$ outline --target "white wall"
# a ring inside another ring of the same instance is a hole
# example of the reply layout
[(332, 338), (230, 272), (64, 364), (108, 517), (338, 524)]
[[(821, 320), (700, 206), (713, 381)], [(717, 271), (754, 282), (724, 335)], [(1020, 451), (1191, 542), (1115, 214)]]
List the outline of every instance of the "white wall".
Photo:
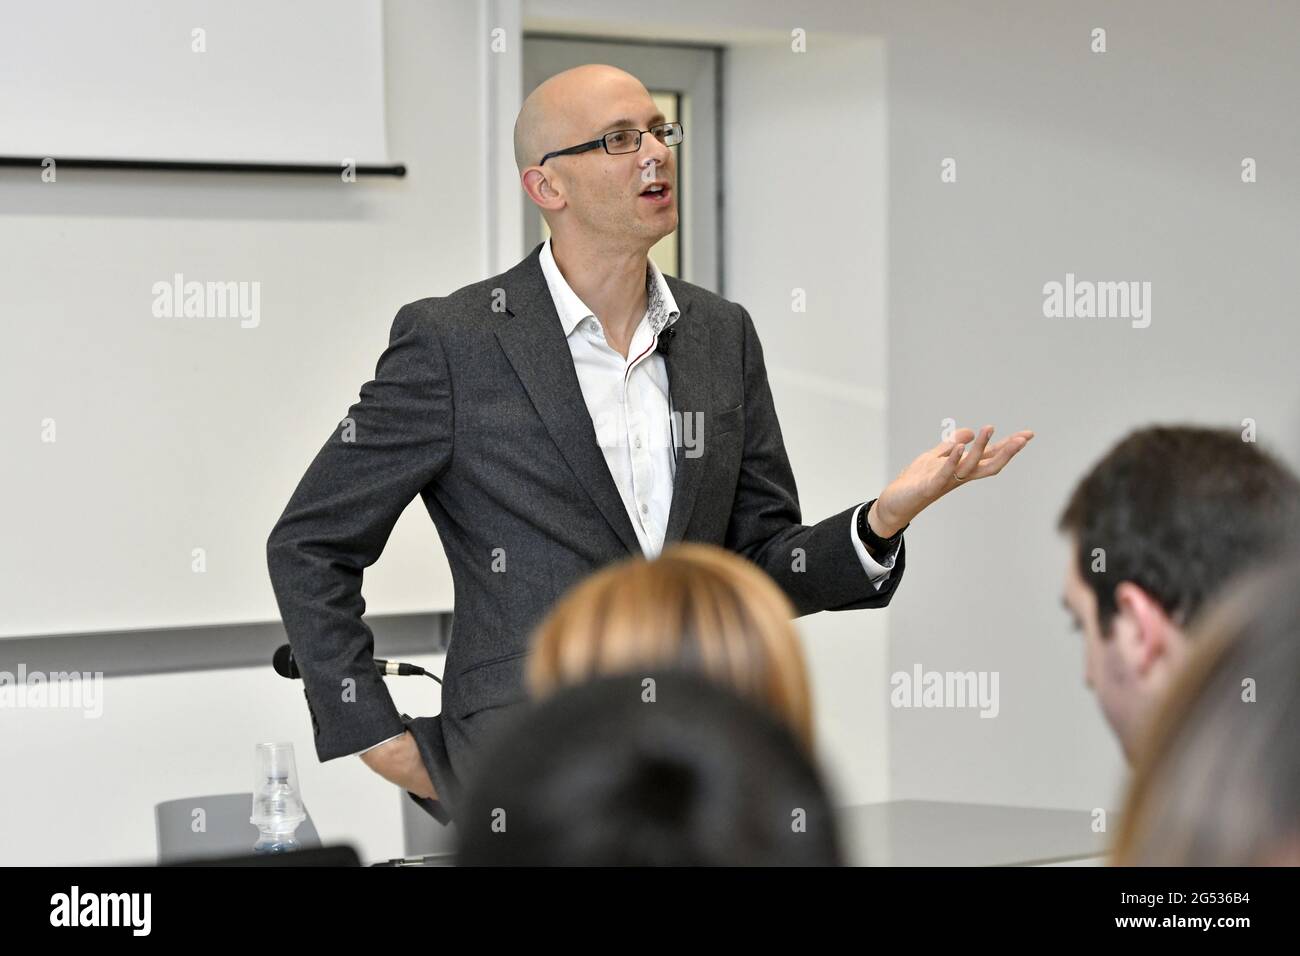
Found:
[[(1002, 712), (985, 721), (970, 711), (894, 710), (890, 730), (894, 796), (1085, 808), (1116, 806), (1125, 768), (1083, 679), (1082, 646), (1058, 604), (1066, 554), (1053, 528), (1070, 489), (1089, 464), (1127, 431), (1154, 421), (1187, 421), (1239, 428), (1243, 417), (1257, 418), (1261, 440), (1296, 460), (1299, 330), (1294, 293), (1300, 208), (1300, 133), (1295, 122), (1295, 91), (1300, 88), (1300, 8), (1296, 4), (931, 2), (893, 6), (888, 37), (890, 69), (890, 460), (895, 468), (938, 438), (942, 418), (1038, 431), (1033, 443), (1001, 478), (953, 493), (909, 532), (912, 562), (891, 619), (891, 669), (999, 670)], [(1046, 320), (1042, 286), (1071, 270), (1081, 278), (1152, 282), (1152, 323), (1142, 330), (1123, 320)], [(939, 182), (939, 162), (950, 155), (959, 163), (956, 184)], [(1259, 182), (1241, 183), (1240, 160), (1257, 157)], [(1108, 53), (1089, 52), (1092, 28), (1107, 29)]]

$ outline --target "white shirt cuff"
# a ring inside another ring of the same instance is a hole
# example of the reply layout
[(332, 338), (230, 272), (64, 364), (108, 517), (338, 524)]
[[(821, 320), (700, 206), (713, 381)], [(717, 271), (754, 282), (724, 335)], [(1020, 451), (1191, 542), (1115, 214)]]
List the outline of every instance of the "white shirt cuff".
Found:
[(360, 755), (365, 753), (372, 749), (390, 741), (399, 738), (405, 734), (405, 729), (403, 731), (362, 750), (356, 752), (354, 755)]
[(868, 503), (864, 502), (854, 511), (850, 525), (850, 537), (863, 569), (877, 591), (887, 581), (894, 565), (901, 542), (901, 538), (887, 557), (881, 562), (872, 557), (857, 533), (859, 514)]

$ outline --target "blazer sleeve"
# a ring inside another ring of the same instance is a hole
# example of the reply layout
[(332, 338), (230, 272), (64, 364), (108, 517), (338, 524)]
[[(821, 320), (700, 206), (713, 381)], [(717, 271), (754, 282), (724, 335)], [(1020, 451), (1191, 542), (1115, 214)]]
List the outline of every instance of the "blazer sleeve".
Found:
[(743, 327), (744, 423), (744, 449), (737, 489), (726, 537), (726, 546), (762, 567), (784, 591), (800, 616), (824, 610), (836, 611), (887, 606), (904, 575), (906, 542), (900, 542), (893, 569), (877, 591), (863, 570), (852, 541), (852, 517), (860, 502), (812, 526), (802, 524), (796, 484), (785, 448), (765, 368), (762, 347), (750, 315), (740, 306)]
[(360, 388), (360, 398), (315, 456), (269, 536), (267, 558), (270, 579), (294, 656), (302, 675), (320, 761), (346, 756), (404, 731), (404, 723), (373, 663), (374, 636), (363, 619), (362, 572), (379, 558), (398, 518), (415, 496), (447, 467), (452, 457), (454, 414), (448, 364), (433, 319), (418, 302), (401, 308), (393, 321), (388, 345), (378, 360), (375, 377)]

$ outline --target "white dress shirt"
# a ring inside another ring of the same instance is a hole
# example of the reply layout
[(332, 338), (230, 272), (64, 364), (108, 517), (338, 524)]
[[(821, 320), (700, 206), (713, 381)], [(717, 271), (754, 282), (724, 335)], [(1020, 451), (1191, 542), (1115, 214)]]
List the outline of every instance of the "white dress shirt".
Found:
[[(676, 463), (666, 360), (657, 350), (659, 334), (678, 319), (679, 311), (665, 279), (652, 260), (647, 261), (647, 309), (634, 332), (626, 358), (606, 342), (601, 322), (570, 287), (558, 267), (548, 238), (540, 251), (540, 264), (569, 346), (580, 387), (601, 449), (646, 558), (654, 558), (662, 551), (671, 502)], [(865, 503), (855, 510), (847, 530), (863, 570), (877, 590), (890, 576), (898, 547), (880, 563), (871, 557), (856, 531), (858, 515)]]

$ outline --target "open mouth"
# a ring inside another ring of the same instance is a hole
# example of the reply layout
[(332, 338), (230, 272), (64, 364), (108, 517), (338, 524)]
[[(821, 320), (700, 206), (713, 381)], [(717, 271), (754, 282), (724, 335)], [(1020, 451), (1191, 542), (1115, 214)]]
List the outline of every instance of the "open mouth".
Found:
[(640, 193), (640, 198), (652, 204), (662, 206), (668, 205), (671, 201), (672, 195), (672, 187), (666, 184), (655, 184)]

